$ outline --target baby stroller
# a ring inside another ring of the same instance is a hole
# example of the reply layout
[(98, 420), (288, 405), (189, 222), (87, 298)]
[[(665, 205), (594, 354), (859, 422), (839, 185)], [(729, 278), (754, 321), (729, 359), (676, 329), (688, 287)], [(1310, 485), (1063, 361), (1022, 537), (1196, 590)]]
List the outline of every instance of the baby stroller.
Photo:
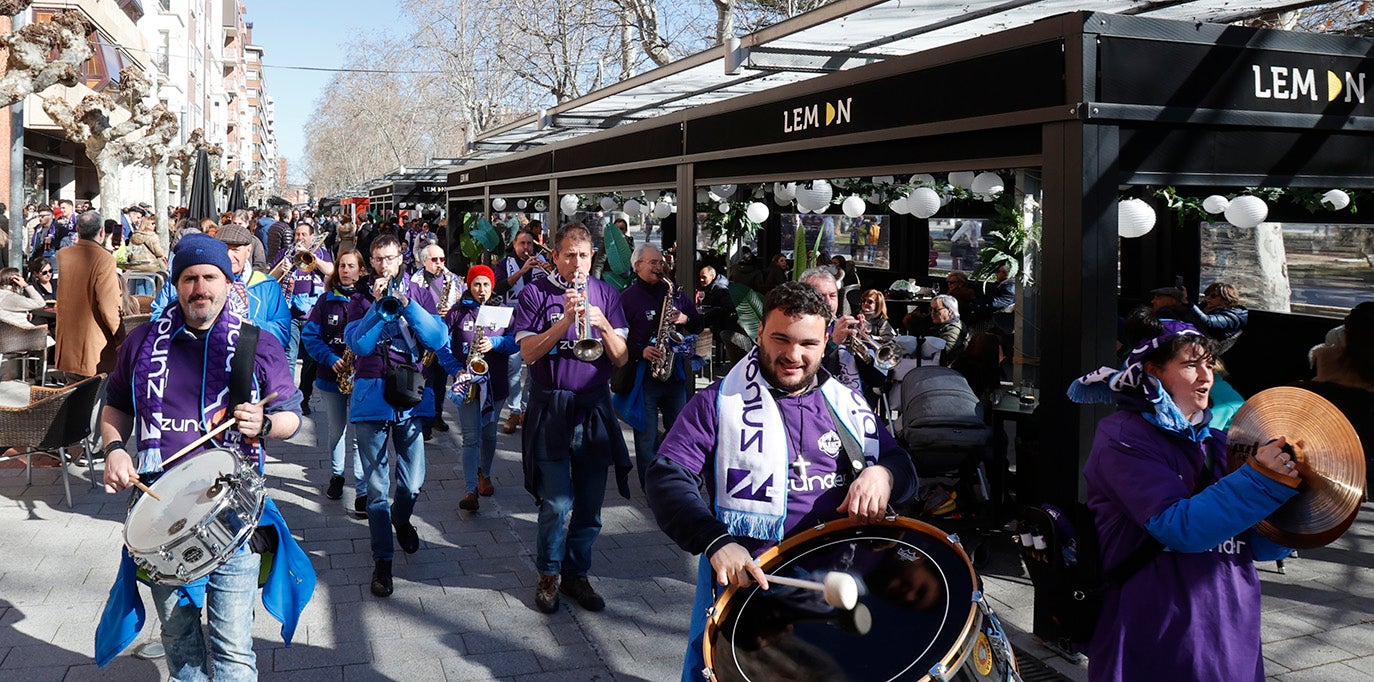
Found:
[[(928, 365), (913, 368), (901, 379), (899, 429), (896, 435), (913, 458), (920, 482), (920, 500), (914, 509), (905, 510), (909, 515), (924, 519), (946, 530), (982, 533), (992, 520), (988, 501), (991, 497), (984, 462), (990, 455), (991, 429), (985, 418), (985, 411), (963, 375), (949, 368)], [(980, 543), (971, 553), (977, 563), (988, 554)]]

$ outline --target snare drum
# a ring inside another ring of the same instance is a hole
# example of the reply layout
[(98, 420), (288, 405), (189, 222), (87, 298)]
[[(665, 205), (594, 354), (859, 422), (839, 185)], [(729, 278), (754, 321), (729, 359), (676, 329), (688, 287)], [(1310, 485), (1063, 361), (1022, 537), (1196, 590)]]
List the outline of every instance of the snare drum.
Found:
[(764, 593), (756, 586), (727, 588), (710, 611), (703, 647), (707, 677), (720, 682), (794, 680), (1019, 680), (1014, 657), (995, 616), (982, 597), (972, 563), (956, 539), (930, 525), (903, 517), (868, 525), (841, 519), (798, 534), (764, 553), (758, 560), (764, 572), (819, 581), (829, 571), (846, 571), (858, 580), (860, 596), (858, 606), (850, 612), (828, 606), (819, 592), (776, 586)]
[(182, 585), (207, 575), (226, 562), (251, 537), (265, 506), (265, 480), (252, 464), (230, 450), (212, 449), (197, 454), (169, 469), (149, 487), (162, 501), (143, 495), (133, 503), (127, 516), (124, 535), (127, 548), (136, 565), (145, 570), (153, 581), (167, 585)]

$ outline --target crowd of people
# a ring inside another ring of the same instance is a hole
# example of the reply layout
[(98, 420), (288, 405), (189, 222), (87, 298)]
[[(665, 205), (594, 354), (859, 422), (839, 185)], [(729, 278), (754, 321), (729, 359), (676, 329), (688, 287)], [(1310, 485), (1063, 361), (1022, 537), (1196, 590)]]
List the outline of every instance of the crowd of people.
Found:
[[(702, 264), (694, 286), (673, 282), (672, 251), (647, 242), (635, 246), (624, 290), (602, 281), (594, 231), (575, 221), (546, 234), (538, 220), (506, 224), (508, 249), (458, 272), (449, 269), (439, 222), (265, 210), (177, 224), (164, 251), (147, 210), (134, 205), (115, 222), (62, 205), (36, 210), (25, 243), (30, 273), (0, 270), (0, 314), (18, 319), (56, 299), (56, 367), (68, 382), (108, 373), (101, 432), (107, 491), (153, 485), (187, 445), (230, 416), (236, 425), (200, 448), (227, 448), (262, 470), (266, 443), (294, 436), (317, 394), (328, 427), (316, 432), (332, 454), (323, 497), (339, 501), (351, 489), (353, 512), (367, 521), (373, 562), (366, 589), (383, 599), (396, 590), (395, 552), (417, 553), (423, 545), (415, 519), (418, 502), (426, 479), (427, 441), (456, 425), (464, 483), (458, 511), (474, 515), (495, 491), (492, 470), (500, 432), (519, 433), (524, 488), (538, 504), (533, 606), (553, 614), (565, 597), (591, 612), (606, 608), (594, 582), (593, 563), (608, 483), (627, 498), (636, 479), (663, 531), (682, 548), (701, 557), (697, 606), (708, 604), (726, 586), (768, 582), (753, 559), (801, 530), (840, 517), (872, 522), (918, 496), (913, 458), (889, 432), (883, 395), (902, 370), (884, 361), (936, 362), (960, 370), (980, 397), (996, 390), (1015, 308), (1015, 281), (1004, 268), (981, 296), (955, 271), (925, 312), (890, 320), (884, 292), (860, 287), (857, 273), (843, 256), (822, 257), (795, 280), (780, 254), (764, 265), (749, 251), (730, 263)], [(1126, 679), (1158, 663), (1185, 677), (1231, 676), (1259, 665), (1258, 598), (1250, 562), (1286, 553), (1248, 536), (1250, 526), (1288, 498), (1301, 475), (1282, 439), (1261, 449), (1249, 466), (1228, 475), (1215, 453), (1223, 438), (1211, 423), (1213, 363), (1241, 334), (1248, 318), (1235, 287), (1215, 282), (1197, 307), (1175, 288), (1155, 290), (1153, 305), (1123, 323), (1123, 366), (1083, 377), (1075, 399), (1106, 399), (1120, 410), (1102, 423), (1085, 473), (1107, 560), (1123, 557), (1148, 536), (1174, 551), (1112, 596), (1092, 648), (1094, 679)], [(152, 593), (173, 678), (250, 679), (256, 672), (250, 629), (259, 573), (296, 576), (262, 592), (288, 641), (313, 587), (313, 574), (270, 499), (255, 535), (202, 580), (183, 586), (155, 585)], [(1369, 353), (1374, 303), (1364, 303), (1313, 356), (1318, 373), (1312, 386), (1351, 413), (1369, 409), (1374, 386)], [(1155, 646), (1168, 631), (1216, 631), (1222, 603), (1229, 605), (1227, 633), (1205, 667), (1185, 653), (1162, 662)], [(138, 598), (132, 569), (113, 593), (97, 652), (106, 662), (133, 639), (113, 634)], [(123, 320), (140, 301), (119, 284), (119, 269), (169, 274), (163, 289), (144, 293), (150, 321), (126, 333)], [(722, 378), (699, 390), (696, 337), (710, 330), (727, 368)], [(735, 313), (734, 282), (763, 294), (757, 335), (746, 334)], [(683, 674), (699, 671), (704, 607), (695, 609)], [(739, 484), (776, 474), (786, 479), (774, 487)], [(1236, 552), (1211, 551), (1235, 537)]]

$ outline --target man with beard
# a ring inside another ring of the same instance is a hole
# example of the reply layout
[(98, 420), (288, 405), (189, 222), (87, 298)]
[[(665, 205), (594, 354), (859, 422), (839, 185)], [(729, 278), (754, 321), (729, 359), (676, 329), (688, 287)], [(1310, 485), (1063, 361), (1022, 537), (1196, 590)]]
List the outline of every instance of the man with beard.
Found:
[[(199, 438), (202, 431), (233, 417), (237, 424), (198, 450), (169, 464), (175, 468), (216, 447), (231, 451), (263, 471), (263, 441), (291, 438), (300, 426), (300, 397), (288, 371), (281, 343), (226, 306), (233, 274), (225, 244), (204, 234), (184, 237), (171, 275), (177, 291), (177, 303), (129, 334), (107, 386), (107, 402), (100, 421), (105, 450), (104, 484), (113, 494), (133, 486), (136, 481), (151, 482), (162, 474), (165, 461)], [(153, 583), (151, 593), (160, 624), (171, 679), (256, 679), (253, 627), (254, 595), (259, 586), (261, 564), (270, 551), (271, 566), (263, 596), (264, 605), (283, 623), (282, 634), (288, 643), (315, 583), (314, 571), (269, 496), (254, 535), (208, 576), (181, 586)], [(97, 632), (97, 663), (103, 666), (136, 637), (133, 614), (142, 615), (133, 560), (126, 554)], [(202, 631), (202, 605), (208, 606), (208, 647)], [(137, 454), (131, 453), (124, 446), (132, 434)]]
[[(683, 678), (692, 680), (703, 667), (702, 645), (707, 609), (715, 600), (717, 586), (745, 586), (755, 581), (767, 590), (767, 578), (753, 559), (791, 534), (845, 516), (870, 523), (883, 517), (889, 504), (899, 505), (915, 497), (916, 477), (912, 460), (870, 412), (862, 397), (845, 387), (821, 368), (831, 307), (810, 285), (790, 281), (778, 286), (766, 296), (757, 346), (720, 381), (693, 396), (666, 437), (647, 473), (646, 495), (660, 528), (684, 550), (702, 555)], [(722, 471), (746, 474), (745, 482), (730, 488), (716, 474)], [(774, 482), (774, 475), (786, 475), (787, 482)]]

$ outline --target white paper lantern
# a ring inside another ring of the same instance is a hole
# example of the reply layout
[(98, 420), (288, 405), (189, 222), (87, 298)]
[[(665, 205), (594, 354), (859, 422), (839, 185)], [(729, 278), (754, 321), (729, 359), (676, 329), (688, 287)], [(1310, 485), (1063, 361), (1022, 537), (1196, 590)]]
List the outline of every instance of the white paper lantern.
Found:
[(936, 181), (933, 175), (927, 173), (913, 174), (909, 179), (909, 183), (915, 185), (932, 187), (936, 185)]
[(1202, 207), (1207, 213), (1215, 215), (1221, 214), (1225, 212), (1229, 204), (1229, 200), (1225, 197), (1220, 195), (1212, 195), (1205, 198), (1202, 203)]
[(971, 171), (959, 171), (949, 173), (948, 180), (949, 184), (955, 187), (967, 190), (971, 190), (975, 177), (975, 173)]
[(908, 209), (913, 216), (923, 219), (930, 218), (942, 207), (941, 195), (933, 189), (926, 187), (918, 187), (907, 198)]
[(730, 208), (730, 204), (726, 202), (722, 202), (717, 205), (718, 210), (721, 214), (725, 214), (729, 213)]
[(654, 206), (653, 213), (654, 217), (661, 220), (666, 218), (672, 214), (672, 206), (665, 201), (660, 201)]
[(1251, 195), (1243, 195), (1231, 200), (1224, 213), (1227, 222), (1235, 226), (1243, 228), (1252, 228), (1258, 226), (1267, 217), (1268, 209), (1267, 205), (1261, 198)]
[(971, 184), (971, 191), (975, 194), (981, 197), (985, 201), (990, 201), (1004, 191), (1004, 183), (1001, 177), (995, 173), (985, 172), (977, 175)]
[(863, 215), (867, 208), (863, 199), (857, 196), (849, 196), (842, 203), (842, 210), (845, 215), (851, 218), (856, 218)]
[(1124, 238), (1135, 238), (1143, 236), (1151, 231), (1156, 221), (1155, 213), (1152, 207), (1141, 199), (1132, 198), (1120, 201), (1118, 205), (1118, 231), (1120, 236)]
[(798, 205), (804, 207), (808, 210), (819, 213), (824, 211), (829, 205), (833, 197), (833, 189), (827, 180), (816, 180), (811, 183), (810, 187), (797, 187), (796, 194)]
[(507, 203), (505, 199), (500, 197), (492, 199), (491, 204), (492, 210), (497, 211), (501, 211), (505, 210)]
[(761, 224), (766, 221), (770, 214), (769, 208), (766, 204), (759, 202), (751, 202), (746, 209), (746, 216), (752, 223)]
[(560, 207), (563, 213), (570, 216), (574, 214), (579, 207), (579, 200), (577, 196), (573, 194), (568, 194), (561, 197), (560, 202)]
[(909, 200), (907, 197), (900, 197), (889, 204), (890, 211), (896, 214), (904, 214), (910, 211)]
[(789, 203), (795, 198), (796, 183), (783, 183), (775, 182), (773, 187), (775, 202), (781, 205)]
[(546, 203), (542, 200), (536, 200), (533, 207), (536, 212), (542, 212), (546, 210)]
[(524, 210), (527, 208), (528, 204), (527, 200), (521, 199), (517, 201), (517, 208), (520, 210)]
[(632, 216), (636, 216), (641, 214), (643, 208), (639, 201), (634, 199), (630, 199), (625, 202), (623, 209), (626, 213)]
[(618, 201), (613, 197), (609, 196), (605, 196), (600, 199), (599, 205), (603, 211), (614, 211), (618, 206)]
[(895, 183), (895, 177), (890, 175), (884, 176), (876, 176), (871, 179), (874, 185), (890, 185)]
[(1341, 210), (1350, 205), (1350, 196), (1345, 192), (1338, 189), (1332, 189), (1323, 194), (1321, 201), (1322, 204), (1334, 210)]

